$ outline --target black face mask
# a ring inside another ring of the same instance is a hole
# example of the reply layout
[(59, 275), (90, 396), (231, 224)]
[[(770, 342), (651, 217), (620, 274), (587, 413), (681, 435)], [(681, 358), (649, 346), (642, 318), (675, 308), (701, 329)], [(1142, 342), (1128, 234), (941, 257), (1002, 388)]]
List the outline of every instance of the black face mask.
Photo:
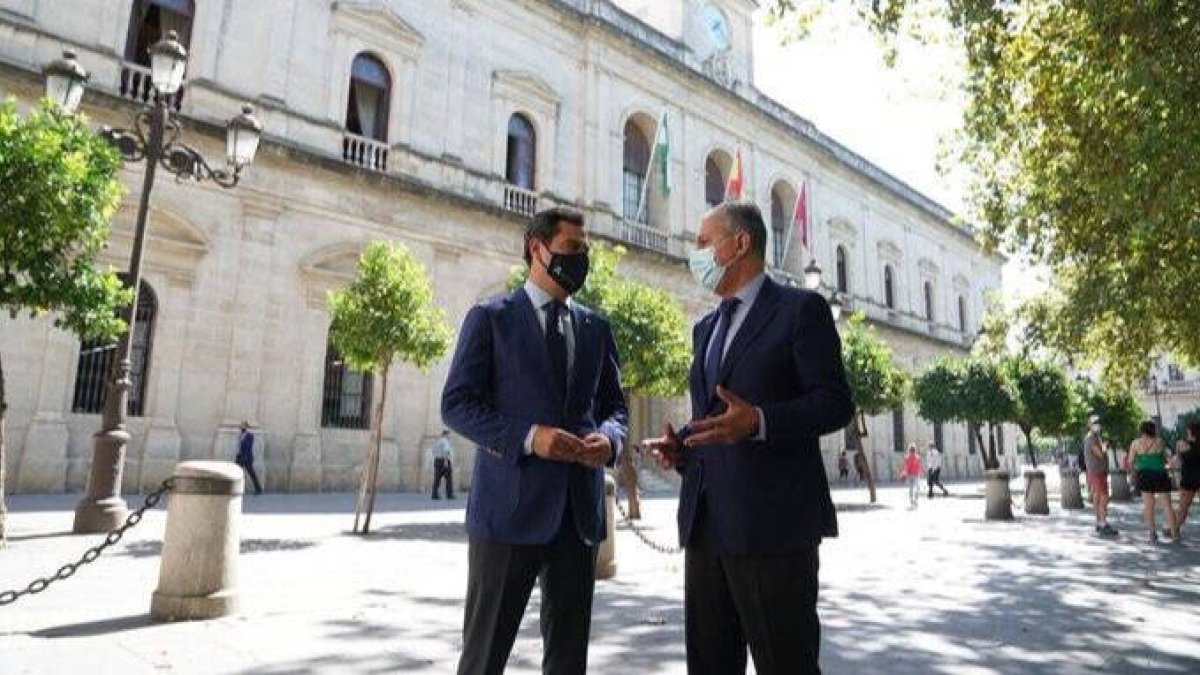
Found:
[(587, 252), (574, 253), (568, 254), (551, 252), (551, 260), (546, 266), (549, 276), (570, 296), (583, 287), (589, 270), (590, 260)]

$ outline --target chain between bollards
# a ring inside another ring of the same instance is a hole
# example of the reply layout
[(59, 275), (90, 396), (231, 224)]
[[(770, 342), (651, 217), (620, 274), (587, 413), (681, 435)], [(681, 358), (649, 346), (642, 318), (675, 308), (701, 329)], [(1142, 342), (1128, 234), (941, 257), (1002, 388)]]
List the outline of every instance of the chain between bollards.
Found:
[(12, 590), (0, 592), (0, 607), (11, 604), (23, 596), (36, 594), (45, 590), (54, 582), (64, 580), (72, 576), (80, 567), (93, 562), (109, 547), (119, 542), (126, 532), (138, 524), (147, 510), (156, 506), (163, 496), (172, 489), (175, 479), (168, 479), (163, 481), (159, 488), (147, 495), (142, 506), (129, 514), (124, 524), (108, 533), (103, 542), (87, 550), (78, 561), (64, 565), (52, 576), (35, 579), (25, 589), (17, 591)]
[(683, 552), (682, 547), (668, 546), (656, 542), (647, 535), (643, 528), (630, 518), (619, 500), (614, 500), (615, 504), (623, 519), (628, 525), (632, 532), (648, 547), (660, 553), (667, 555), (676, 555)]

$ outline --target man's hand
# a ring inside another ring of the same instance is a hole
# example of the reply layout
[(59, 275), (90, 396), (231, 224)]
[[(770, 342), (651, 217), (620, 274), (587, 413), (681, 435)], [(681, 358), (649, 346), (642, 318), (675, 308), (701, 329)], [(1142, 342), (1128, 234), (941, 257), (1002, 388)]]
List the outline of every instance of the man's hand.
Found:
[(584, 465), (594, 468), (603, 468), (613, 456), (613, 445), (608, 436), (598, 432), (592, 432), (583, 439), (584, 450), (575, 460)]
[(664, 423), (663, 436), (659, 438), (649, 439), (644, 439), (641, 444), (641, 448), (648, 451), (659, 467), (665, 470), (673, 469), (680, 462), (682, 446), (676, 433), (669, 423)]
[(722, 414), (712, 417), (691, 421), (690, 428), (693, 432), (684, 442), (687, 447), (714, 444), (728, 444), (737, 442), (758, 432), (759, 422), (758, 411), (747, 402), (719, 385), (716, 393), (728, 406)]
[(535, 425), (533, 438), (531, 443), (534, 454), (543, 459), (554, 461), (577, 461), (586, 451), (585, 442), (574, 435), (559, 428), (540, 425)]

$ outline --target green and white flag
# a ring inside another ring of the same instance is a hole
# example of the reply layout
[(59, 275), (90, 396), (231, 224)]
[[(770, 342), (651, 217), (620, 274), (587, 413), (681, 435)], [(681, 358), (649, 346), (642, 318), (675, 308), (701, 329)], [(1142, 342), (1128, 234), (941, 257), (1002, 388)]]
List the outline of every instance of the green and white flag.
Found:
[(663, 112), (659, 121), (653, 152), (659, 171), (659, 186), (663, 195), (669, 195), (672, 189), (672, 183), (670, 169), (670, 159), (669, 130), (667, 114)]

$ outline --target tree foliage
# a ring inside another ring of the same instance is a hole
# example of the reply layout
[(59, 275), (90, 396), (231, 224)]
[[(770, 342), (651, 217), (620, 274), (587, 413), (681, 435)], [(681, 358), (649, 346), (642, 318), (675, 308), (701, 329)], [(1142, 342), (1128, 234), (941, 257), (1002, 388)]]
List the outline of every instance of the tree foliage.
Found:
[[(1194, 149), (1200, 146), (1200, 48), (1200, 4), (1186, 0), (1103, 2), (1093, 0), (858, 0), (859, 11), (879, 36), (894, 37), (911, 24), (930, 17), (951, 27), (964, 52), (966, 106), (956, 154), (974, 176), (968, 198), (987, 245), (1025, 252), (1054, 272), (1054, 288), (1031, 305), (1027, 314), (1036, 335), (1052, 347), (1103, 366), (1106, 379), (1129, 384), (1145, 373), (1156, 351), (1168, 351), (1191, 363), (1200, 363), (1200, 312), (1193, 311), (1195, 279), (1200, 278), (1200, 167)], [(803, 23), (830, 0), (771, 0), (767, 11), (778, 20)]]
[[(20, 116), (13, 100), (0, 104), (0, 257), (0, 309), (13, 318), (27, 312), (31, 317), (50, 315), (57, 327), (68, 329), (83, 338), (114, 338), (126, 328), (117, 310), (131, 301), (131, 295), (112, 271), (97, 270), (96, 259), (109, 237), (109, 221), (121, 198), (122, 186), (116, 175), (121, 162), (116, 152), (91, 131), (83, 117), (65, 114), (48, 104)], [(3, 366), (0, 362), (0, 543), (4, 539), (5, 395)]]
[(403, 244), (379, 241), (368, 244), (360, 259), (357, 278), (349, 286), (329, 292), (330, 341), (351, 367), (364, 372), (379, 372), (397, 358), (425, 369), (445, 354), (450, 345), (452, 330), (446, 322), (443, 311), (433, 303), (432, 287), (425, 268)]
[[(895, 364), (891, 347), (876, 335), (874, 328), (868, 325), (863, 312), (856, 312), (847, 319), (841, 332), (843, 361), (853, 402), (860, 415), (877, 415), (900, 407), (907, 397), (911, 384), (911, 378), (907, 372)], [(874, 471), (862, 442), (865, 430), (857, 422), (853, 426), (858, 441), (857, 445), (866, 461), (869, 496), (872, 503), (876, 501)]]
[(936, 360), (915, 379), (912, 390), (912, 397), (917, 406), (918, 414), (924, 419), (934, 424), (965, 421), (958, 391), (961, 379), (960, 370), (960, 360), (947, 357), (943, 357)]
[(1048, 436), (1063, 434), (1070, 428), (1072, 411), (1072, 389), (1063, 369), (1057, 364), (1050, 361), (1039, 361), (1018, 355), (1005, 357), (1002, 363), (1004, 373), (1010, 384), (1013, 397), (1013, 421), (1022, 431), (1025, 436), (1031, 464), (1036, 468), (1037, 462), (1033, 444), (1033, 433), (1036, 431)]
[[(585, 286), (572, 297), (606, 317), (611, 324), (622, 363), (622, 386), (636, 395), (670, 397), (686, 392), (691, 356), (688, 321), (677, 300), (667, 291), (621, 275), (617, 268), (626, 251), (620, 246), (613, 247), (594, 241), (590, 249), (590, 268)], [(512, 268), (508, 285), (514, 289), (524, 284), (529, 270), (525, 265)]]

